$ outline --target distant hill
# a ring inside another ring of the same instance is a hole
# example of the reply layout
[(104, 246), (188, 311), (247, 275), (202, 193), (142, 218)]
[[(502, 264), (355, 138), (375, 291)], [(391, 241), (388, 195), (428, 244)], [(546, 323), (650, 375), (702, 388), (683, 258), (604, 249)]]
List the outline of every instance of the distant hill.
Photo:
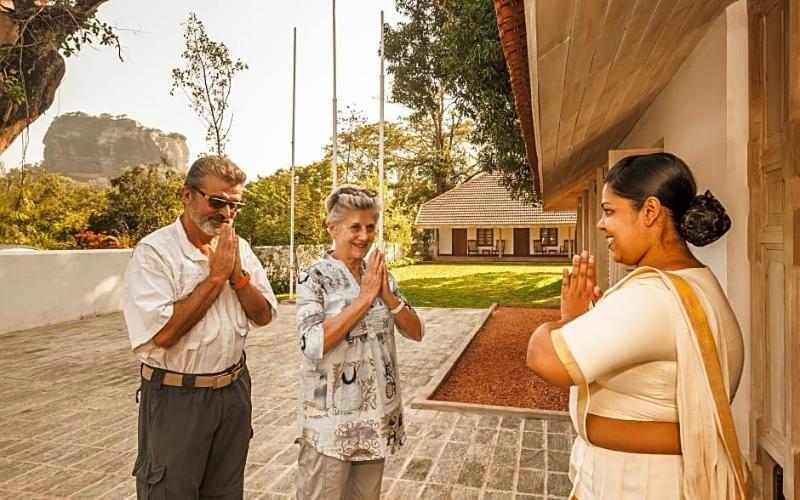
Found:
[(160, 163), (164, 158), (176, 169), (184, 172), (188, 170), (189, 151), (185, 136), (178, 133), (166, 133), (160, 130), (146, 127), (134, 120), (123, 116), (117, 117), (107, 114), (93, 116), (80, 112), (63, 114), (54, 119), (43, 140), (45, 146), (42, 165), (49, 171), (84, 181), (102, 177), (110, 178), (118, 176), (126, 167), (142, 164)]

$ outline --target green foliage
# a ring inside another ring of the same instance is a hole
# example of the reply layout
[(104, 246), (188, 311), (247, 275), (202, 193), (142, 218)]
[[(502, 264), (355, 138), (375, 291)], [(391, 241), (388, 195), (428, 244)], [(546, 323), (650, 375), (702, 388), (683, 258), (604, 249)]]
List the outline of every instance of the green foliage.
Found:
[(90, 216), (103, 209), (106, 202), (104, 191), (94, 189), (87, 185), (50, 173), (40, 167), (26, 166), (23, 168), (11, 170), (0, 178), (0, 242), (32, 245), (46, 249), (58, 249), (71, 248), (75, 246), (74, 234), (85, 229)]
[[(247, 205), (236, 219), (237, 233), (255, 246), (270, 245), (288, 245), (290, 240), (290, 171), (280, 169), (272, 175), (260, 178), (247, 184), (244, 199)], [(296, 167), (295, 245), (325, 244), (331, 241), (324, 227), (324, 200), (331, 188), (331, 166), (329, 160), (323, 160), (304, 167)]]
[(182, 205), (179, 194), (184, 178), (173, 169), (155, 165), (133, 167), (127, 169), (119, 176), (111, 180), (111, 188), (106, 195), (106, 209), (100, 213), (94, 213), (89, 219), (89, 226), (95, 232), (102, 232), (116, 237), (128, 244), (134, 244), (149, 233), (174, 221), (182, 211)]
[(457, 264), (425, 264), (402, 267), (392, 272), (404, 294), (415, 307), (453, 307), (486, 308), (495, 302), (507, 305), (558, 305), (560, 300), (561, 266), (551, 266), (520, 264)]
[[(117, 34), (113, 31), (113, 27), (95, 18), (91, 18), (84, 22), (80, 30), (66, 34), (60, 46), (61, 53), (66, 57), (70, 57), (80, 51), (83, 46), (90, 46), (94, 45), (107, 46), (116, 46), (119, 50), (120, 44)], [(63, 1), (59, 3), (68, 3)]]
[(396, 0), (397, 11), (408, 19), (394, 28), (386, 26), (385, 53), (388, 64), (388, 72), (394, 77), (391, 96), (393, 100), (409, 107), (413, 111), (407, 123), (414, 141), (412, 146), (411, 167), (404, 172), (403, 184), (409, 181), (411, 192), (403, 199), (415, 205), (453, 188), (477, 170), (474, 148), (469, 142), (472, 123), (459, 104), (453, 81), (444, 62), (448, 56), (442, 28), (448, 21), (449, 12), (437, 2), (418, 0)]
[(477, 165), (484, 171), (500, 173), (504, 184), (519, 199), (534, 201), (530, 169), (527, 163), (508, 72), (500, 43), (493, 3), (485, 0), (443, 0), (435, 2), (424, 0), (396, 0), (397, 10), (408, 20), (386, 30), (386, 54), (389, 72), (394, 75), (393, 99), (413, 109), (412, 120), (429, 119), (441, 154), (425, 159), (442, 183), (434, 189), (450, 189), (464, 178), (455, 173), (451, 179), (447, 177), (458, 162), (448, 163), (444, 145), (448, 128), (456, 128), (468, 118), (474, 122), (468, 138), (477, 148)]
[(15, 104), (20, 105), (24, 103), (26, 99), (25, 92), (21, 82), (16, 76), (8, 76), (0, 81), (0, 92), (6, 95), (10, 101)]
[(232, 121), (232, 116), (226, 118), (233, 77), (239, 72), (248, 68), (247, 64), (240, 59), (233, 60), (226, 45), (221, 42), (215, 42), (208, 37), (203, 24), (194, 13), (190, 13), (184, 33), (185, 49), (181, 56), (184, 66), (172, 70), (173, 85), (171, 91), (172, 96), (178, 88), (183, 90), (189, 100), (190, 107), (207, 127), (206, 139), (212, 146), (216, 155), (224, 155)]

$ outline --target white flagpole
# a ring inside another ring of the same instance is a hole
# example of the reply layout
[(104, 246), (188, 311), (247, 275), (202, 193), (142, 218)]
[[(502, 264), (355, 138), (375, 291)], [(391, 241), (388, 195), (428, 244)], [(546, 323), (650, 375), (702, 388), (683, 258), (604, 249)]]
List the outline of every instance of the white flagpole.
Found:
[(332, 137), (332, 183), (334, 190), (338, 185), (338, 171), (337, 167), (338, 145), (338, 135), (337, 124), (338, 116), (337, 95), (336, 86), (337, 88), (336, 65), (336, 0), (332, 0), (332, 12), (333, 28), (332, 32), (333, 40), (333, 75), (332, 126), (333, 130)]
[(296, 56), (297, 52), (296, 27), (293, 30), (293, 68), (292, 91), (292, 118), (291, 141), (291, 171), (290, 180), (291, 184), (290, 189), (290, 293), (289, 299), (294, 298), (295, 278), (295, 245), (294, 241), (295, 231), (295, 140), (296, 82)]
[(381, 211), (378, 232), (378, 244), (380, 249), (384, 251), (384, 175), (384, 12), (381, 10), (380, 19), (380, 70), (379, 125), (379, 190), (378, 199), (381, 206)]

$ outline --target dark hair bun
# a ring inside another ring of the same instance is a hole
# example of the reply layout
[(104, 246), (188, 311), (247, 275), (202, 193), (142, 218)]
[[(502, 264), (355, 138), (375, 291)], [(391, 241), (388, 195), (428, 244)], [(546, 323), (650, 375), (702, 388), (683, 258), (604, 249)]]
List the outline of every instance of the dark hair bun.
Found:
[(689, 243), (699, 247), (705, 246), (715, 241), (724, 235), (731, 228), (731, 221), (721, 203), (710, 192), (706, 190), (705, 194), (697, 195), (692, 201), (689, 207), (682, 217), (680, 225), (680, 232)]

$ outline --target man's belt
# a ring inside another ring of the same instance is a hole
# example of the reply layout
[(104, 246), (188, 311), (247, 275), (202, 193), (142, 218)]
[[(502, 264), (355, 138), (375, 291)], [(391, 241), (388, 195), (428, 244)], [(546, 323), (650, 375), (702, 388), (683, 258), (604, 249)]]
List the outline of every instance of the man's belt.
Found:
[(219, 374), (211, 375), (198, 375), (184, 374), (157, 369), (144, 364), (142, 365), (141, 376), (146, 380), (151, 381), (155, 372), (159, 371), (164, 373), (162, 384), (167, 386), (180, 387), (184, 387), (184, 378), (192, 378), (195, 380), (188, 386), (199, 388), (209, 388), (218, 389), (223, 388), (233, 383), (240, 378), (246, 368), (243, 362), (240, 362), (228, 371)]

